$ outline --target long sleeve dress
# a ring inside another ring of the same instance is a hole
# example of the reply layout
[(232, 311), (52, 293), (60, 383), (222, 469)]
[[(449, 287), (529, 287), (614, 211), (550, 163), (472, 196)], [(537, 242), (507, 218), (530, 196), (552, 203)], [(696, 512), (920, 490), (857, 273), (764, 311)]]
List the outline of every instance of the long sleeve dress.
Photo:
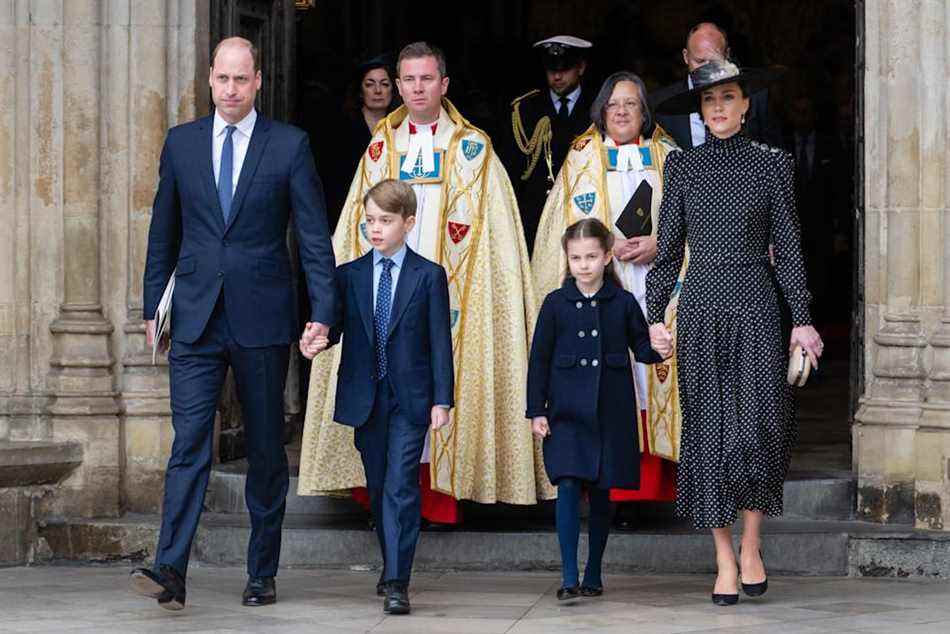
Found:
[[(676, 511), (679, 516), (690, 517), (696, 529), (728, 526), (736, 520), (738, 510), (759, 510), (773, 516), (782, 513), (783, 487), (796, 434), (793, 397), (786, 380), (788, 342), (783, 338), (776, 280), (789, 306), (794, 327), (811, 324), (808, 293), (794, 198), (793, 160), (789, 154), (738, 135), (722, 140), (710, 135), (705, 144), (689, 151), (670, 154), (666, 161), (665, 183), (658, 230), (658, 255), (647, 278), (648, 323), (661, 323), (683, 259), (685, 243), (690, 245), (690, 261), (679, 302), (677, 348), (683, 420)], [(774, 245), (775, 267), (769, 266), (768, 245)]]

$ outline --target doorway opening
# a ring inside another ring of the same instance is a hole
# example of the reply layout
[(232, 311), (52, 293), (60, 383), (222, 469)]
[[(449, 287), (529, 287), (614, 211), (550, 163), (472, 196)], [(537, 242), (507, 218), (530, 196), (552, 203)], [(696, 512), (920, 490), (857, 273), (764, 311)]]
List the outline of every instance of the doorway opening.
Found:
[[(338, 135), (358, 110), (356, 68), (361, 61), (387, 53), (394, 58), (403, 44), (427, 39), (446, 51), (450, 84), (448, 96), (468, 120), (488, 132), (497, 147), (511, 133), (511, 100), (535, 88), (545, 89), (544, 74), (531, 44), (552, 35), (571, 34), (593, 42), (583, 89), (596, 92), (605, 77), (621, 68), (637, 73), (650, 91), (685, 79), (682, 52), (688, 30), (700, 21), (713, 21), (729, 33), (732, 55), (741, 65), (779, 68), (784, 76), (769, 89), (769, 117), (780, 133), (780, 144), (808, 166), (808, 178), (799, 184), (799, 209), (817, 325), (827, 345), (821, 369), (809, 386), (797, 393), (799, 437), (792, 464), (793, 472), (851, 472), (851, 426), (859, 395), (863, 390), (863, 300), (862, 167), (863, 1), (846, 0), (805, 0), (794, 3), (762, 3), (749, 0), (671, 0), (660, 4), (609, 0), (488, 0), (448, 5), (434, 0), (351, 0), (334, 3), (281, 0), (211, 0), (211, 44), (230, 33), (245, 35), (259, 44), (273, 89), (259, 106), (268, 115), (289, 120), (307, 130), (327, 195), (331, 221), (337, 218), (357, 163)], [(309, 372), (303, 363), (288, 382), (298, 387), (296, 418), (288, 424), (288, 436), (299, 433)], [(241, 457), (240, 449), (225, 455), (222, 442), (222, 461)]]

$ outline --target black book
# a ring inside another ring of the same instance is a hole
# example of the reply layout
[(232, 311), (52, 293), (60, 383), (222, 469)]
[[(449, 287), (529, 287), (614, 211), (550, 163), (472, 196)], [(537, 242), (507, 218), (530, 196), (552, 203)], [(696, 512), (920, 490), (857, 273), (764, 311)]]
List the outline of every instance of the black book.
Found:
[(640, 184), (615, 223), (617, 227), (627, 238), (648, 236), (652, 234), (652, 187), (645, 179)]

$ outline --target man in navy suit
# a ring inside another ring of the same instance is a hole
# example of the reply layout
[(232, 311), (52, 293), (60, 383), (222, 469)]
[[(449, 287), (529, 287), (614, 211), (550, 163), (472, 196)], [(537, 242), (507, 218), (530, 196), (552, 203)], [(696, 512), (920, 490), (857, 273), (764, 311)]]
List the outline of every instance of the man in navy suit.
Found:
[(377, 592), (385, 596), (384, 611), (390, 614), (409, 614), (408, 586), (420, 524), (420, 502), (419, 466), (428, 429), (437, 430), (448, 424), (450, 408), (454, 405), (454, 374), (447, 277), (444, 269), (407, 248), (405, 241), (415, 222), (416, 198), (411, 186), (389, 178), (373, 186), (364, 197), (366, 231), (374, 250), (337, 268), (337, 291), (341, 313), (327, 338), (310, 326), (299, 341), (302, 353), (309, 358), (342, 338), (343, 346), (337, 384), (334, 421), (355, 428), (355, 444), (361, 455), (384, 566)]
[(248, 468), (246, 496), (251, 522), (244, 605), (263, 605), (277, 601), (275, 584), (289, 475), (283, 440), (283, 397), (290, 350), (298, 332), (296, 301), (285, 234), (292, 213), (312, 308), (310, 329), (326, 333), (335, 313), (334, 263), (321, 185), (304, 131), (262, 117), (253, 109), (261, 82), (257, 50), (244, 38), (228, 38), (215, 47), (209, 81), (215, 106), (215, 114), (169, 130), (161, 157), (158, 188), (153, 207), (144, 280), (144, 309), (149, 345), (155, 338), (155, 311), (170, 275), (176, 278), (171, 317), (172, 330), (169, 357), (171, 410), (175, 436), (166, 473), (161, 529), (153, 568), (136, 568), (131, 577), (132, 588), (168, 609), (183, 609), (189, 553), (200, 516), (212, 462), (213, 424), (217, 405), (228, 368), (233, 370), (246, 431)]
[[(726, 32), (714, 23), (704, 22), (696, 25), (689, 31), (682, 55), (687, 68), (687, 78), (653, 92), (649, 97), (651, 108), (664, 101), (673, 95), (692, 89), (688, 75), (700, 66), (714, 60), (729, 59), (731, 53)], [(745, 134), (755, 140), (774, 146), (780, 146), (782, 141), (780, 130), (769, 117), (768, 104), (768, 91), (762, 90), (751, 95), (749, 112), (744, 130)], [(687, 115), (656, 114), (656, 120), (674, 139), (681, 148), (688, 149), (702, 145), (706, 139), (706, 128), (698, 112)]]

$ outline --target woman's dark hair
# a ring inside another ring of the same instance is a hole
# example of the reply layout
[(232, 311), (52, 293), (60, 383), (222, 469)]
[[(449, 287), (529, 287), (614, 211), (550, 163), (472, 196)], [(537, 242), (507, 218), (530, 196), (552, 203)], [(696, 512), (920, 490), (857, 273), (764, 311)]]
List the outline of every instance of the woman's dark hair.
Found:
[(359, 117), (362, 106), (362, 84), (367, 74), (373, 70), (382, 69), (386, 71), (390, 81), (392, 98), (387, 112), (391, 112), (398, 104), (398, 93), (396, 89), (394, 78), (395, 76), (393, 67), (387, 63), (363, 65), (357, 68), (344, 94), (342, 108), (347, 115), (353, 118)]
[(633, 83), (637, 86), (639, 99), (641, 103), (641, 135), (645, 137), (652, 135), (654, 123), (652, 114), (647, 96), (647, 91), (643, 81), (635, 73), (628, 71), (618, 71), (609, 76), (602, 85), (591, 106), (590, 113), (591, 119), (601, 134), (606, 134), (606, 107), (617, 84), (623, 81), (628, 81)]
[[(567, 228), (561, 240), (563, 250), (566, 257), (568, 243), (574, 240), (589, 238), (597, 239), (605, 252), (613, 250), (614, 237), (611, 231), (598, 218), (585, 218), (574, 223)], [(609, 277), (617, 285), (623, 287), (614, 268), (613, 259), (605, 267), (605, 277)], [(565, 271), (564, 279), (571, 277), (569, 263)]]

